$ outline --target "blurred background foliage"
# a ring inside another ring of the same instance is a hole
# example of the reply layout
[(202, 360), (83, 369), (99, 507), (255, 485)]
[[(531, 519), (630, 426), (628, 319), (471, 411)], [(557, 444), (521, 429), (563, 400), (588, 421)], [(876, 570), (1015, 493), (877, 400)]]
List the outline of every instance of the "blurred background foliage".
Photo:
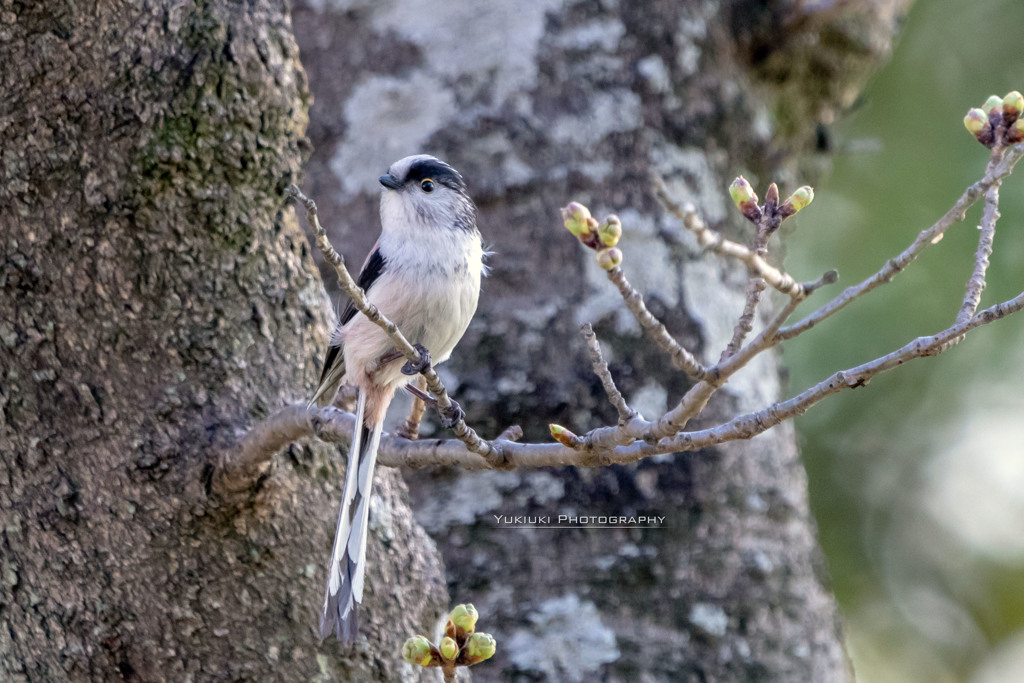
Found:
[[(983, 328), (937, 359), (922, 359), (872, 381), (869, 387), (832, 397), (798, 421), (814, 507), (834, 586), (844, 611), (847, 642), (861, 682), (1024, 681), (1024, 319), (1017, 316)], [(982, 175), (988, 153), (965, 130), (961, 120), (969, 107), (980, 106), (989, 95), (1024, 89), (1024, 3), (1019, 0), (917, 0), (891, 62), (873, 79), (853, 113), (831, 131), (835, 166), (817, 189), (816, 204), (798, 218), (796, 233), (787, 236), (787, 268), (799, 279), (812, 279), (834, 266), (842, 280), (813, 299), (818, 304), (871, 274), (944, 213), (966, 187)], [(791, 394), (839, 369), (853, 366), (948, 326), (955, 317), (976, 246), (980, 204), (903, 275), (784, 349)], [(983, 308), (1024, 289), (1024, 168), (1002, 186), (1001, 212)]]

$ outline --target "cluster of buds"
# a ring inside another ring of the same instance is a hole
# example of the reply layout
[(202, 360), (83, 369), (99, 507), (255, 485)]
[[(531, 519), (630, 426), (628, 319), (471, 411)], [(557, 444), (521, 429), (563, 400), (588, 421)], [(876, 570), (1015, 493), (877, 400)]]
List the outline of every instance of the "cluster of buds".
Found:
[(496, 650), (496, 641), (490, 634), (474, 631), (479, 614), (472, 604), (460, 604), (453, 609), (448, 618), (445, 629), (445, 634), (438, 645), (433, 644), (428, 638), (418, 635), (406, 640), (402, 649), (403, 659), (411, 664), (426, 667), (439, 667), (448, 674), (453, 675), (456, 667), (475, 665), (492, 657)]
[(773, 182), (767, 190), (764, 204), (759, 204), (759, 199), (749, 182), (740, 175), (729, 185), (729, 194), (744, 216), (753, 223), (766, 226), (770, 232), (775, 230), (783, 220), (795, 214), (810, 204), (814, 197), (813, 187), (803, 186), (792, 193), (785, 201), (780, 204), (778, 186)]
[(591, 215), (588, 208), (582, 204), (574, 201), (562, 208), (561, 212), (565, 226), (581, 243), (597, 252), (596, 256), (598, 265), (608, 272), (618, 267), (622, 261), (622, 252), (616, 246), (622, 234), (622, 227), (620, 219), (614, 213), (600, 222)]
[(982, 144), (988, 148), (999, 146), (1015, 144), (1024, 140), (1024, 118), (1020, 117), (1024, 109), (1024, 95), (1017, 91), (1013, 91), (1001, 98), (996, 95), (991, 95), (982, 107), (970, 109), (964, 119), (965, 128)]

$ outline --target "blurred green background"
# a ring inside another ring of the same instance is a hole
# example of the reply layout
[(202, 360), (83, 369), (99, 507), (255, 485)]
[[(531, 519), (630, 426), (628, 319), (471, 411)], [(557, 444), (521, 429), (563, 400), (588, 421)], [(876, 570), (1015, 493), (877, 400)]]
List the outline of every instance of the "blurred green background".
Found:
[[(811, 496), (834, 586), (844, 611), (847, 642), (861, 683), (1024, 680), (1024, 315), (978, 329), (959, 345), (936, 359), (922, 359), (873, 380), (869, 386), (832, 397), (797, 422), (810, 478)], [(813, 279), (829, 268), (837, 268), (842, 279), (799, 309), (798, 316), (873, 273), (948, 209), (967, 185), (981, 177), (988, 154), (965, 130), (961, 121), (968, 108), (981, 105), (989, 95), (1024, 89), (1024, 0), (917, 0), (891, 62), (871, 82), (854, 112), (835, 128), (835, 168), (816, 190), (816, 200), (787, 239), (787, 269), (799, 279)], [(787, 344), (783, 359), (790, 372), (790, 393), (949, 325), (956, 314), (976, 248), (980, 203), (904, 274), (813, 331)], [(1024, 290), (1024, 166), (1003, 184), (1000, 220), (983, 308)]]

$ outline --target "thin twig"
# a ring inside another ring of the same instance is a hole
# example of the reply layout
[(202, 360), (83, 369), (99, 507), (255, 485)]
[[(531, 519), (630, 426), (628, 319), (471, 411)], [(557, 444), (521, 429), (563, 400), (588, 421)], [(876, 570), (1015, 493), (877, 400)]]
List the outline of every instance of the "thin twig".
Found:
[(581, 332), (587, 345), (593, 370), (601, 382), (604, 390), (609, 400), (616, 409), (619, 417), (619, 424), (626, 424), (637, 415), (636, 411), (632, 410), (616, 386), (607, 363), (604, 359), (599, 342), (590, 322), (581, 326)]
[[(316, 204), (295, 185), (290, 185), (286, 190), (287, 194), (303, 204), (307, 212), (307, 218), (313, 230), (317, 245), (328, 262), (334, 267), (340, 288), (350, 298), (361, 313), (384, 330), (396, 348), (406, 359), (415, 364), (420, 362), (419, 354), (397, 327), (366, 299), (364, 291), (357, 285), (345, 265), (343, 257), (333, 248), (319, 219)], [(500, 454), (484, 440), (460, 417), (442, 382), (432, 367), (428, 367), (421, 374), (425, 378), (428, 389), (435, 396), (439, 412), (448, 419), (458, 418), (452, 429), (456, 436), (465, 443), (469, 449), (493, 460), (496, 465), (500, 465)]]
[(998, 208), (999, 198), (999, 184), (996, 183), (986, 191), (985, 206), (981, 222), (979, 226), (979, 238), (975, 258), (974, 268), (965, 288), (965, 292), (961, 307), (956, 318), (956, 323), (961, 323), (969, 319), (976, 311), (980, 303), (982, 293), (986, 286), (986, 275), (990, 262), (989, 258), (992, 252), (996, 223), (1000, 215)]
[(746, 246), (729, 240), (716, 231), (709, 228), (699, 216), (692, 204), (681, 205), (670, 196), (663, 180), (659, 177), (654, 177), (654, 184), (657, 197), (672, 214), (679, 218), (685, 228), (695, 234), (699, 246), (722, 256), (733, 258), (743, 262), (751, 272), (763, 278), (768, 285), (788, 296), (800, 299), (806, 298), (808, 294), (800, 283), (787, 273), (771, 265), (761, 256)]
[(951, 226), (964, 219), (965, 213), (985, 193), (1009, 174), (1024, 154), (1024, 143), (1008, 149), (1000, 161), (990, 160), (983, 178), (967, 188), (954, 204), (936, 223), (919, 233), (915, 239), (903, 252), (887, 261), (880, 270), (858, 284), (849, 287), (823, 306), (796, 323), (780, 330), (779, 335), (782, 340), (790, 339), (802, 333), (835, 314), (856, 299), (879, 286), (889, 282), (906, 268), (929, 245), (937, 243)]
[(675, 340), (664, 325), (648, 309), (641, 294), (629, 283), (620, 267), (615, 267), (607, 272), (608, 279), (618, 288), (626, 305), (643, 329), (657, 346), (668, 354), (673, 367), (680, 369), (693, 379), (698, 380), (702, 379), (706, 371), (705, 367), (688, 351)]
[[(764, 279), (758, 276), (749, 278), (746, 290), (744, 308), (734, 328), (733, 335), (721, 356), (720, 362), (735, 354), (740, 348), (745, 338), (753, 329), (753, 324), (760, 298), (767, 285)], [(790, 297), (790, 301), (797, 300)]]

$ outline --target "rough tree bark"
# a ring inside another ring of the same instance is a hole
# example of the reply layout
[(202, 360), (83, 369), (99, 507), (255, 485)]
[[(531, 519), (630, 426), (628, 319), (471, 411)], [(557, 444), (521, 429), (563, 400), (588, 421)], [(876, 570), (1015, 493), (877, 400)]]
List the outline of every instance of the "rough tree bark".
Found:
[[(649, 173), (663, 174), (679, 200), (693, 200), (711, 223), (736, 235), (744, 229), (723, 192), (732, 176), (745, 171), (762, 188), (773, 178), (788, 190), (815, 178), (796, 172), (796, 152), (827, 145), (827, 126), (851, 101), (890, 47), (903, 0), (827, 3), (729, 1), (636, 2), (591, 0), (493, 1), (467, 9), (458, 3), (299, 0), (295, 30), (316, 99), (309, 132), (315, 148), (305, 185), (351, 260), (358, 263), (375, 239), (375, 171), (407, 153), (437, 153), (463, 171), (480, 206), (482, 230), (495, 251), (477, 319), (451, 361), (455, 395), (486, 437), (518, 421), (531, 439), (547, 439), (546, 422), (580, 430), (616, 420), (589, 368), (577, 324), (593, 320), (609, 351), (614, 374), (633, 405), (653, 419), (688, 386), (651, 345), (639, 341), (638, 329), (594, 261), (560, 226), (557, 209), (571, 199), (623, 216), (626, 273), (687, 346), (716, 361), (742, 308), (745, 273), (662, 238), (672, 226), (653, 198)], [(453, 601), (474, 601), (499, 644), (496, 660), (474, 670), (475, 680), (739, 681), (744, 680), (829, 681), (847, 679), (834, 602), (824, 586), (794, 433), (785, 426), (750, 442), (626, 467), (522, 472), (408, 472), (418, 517), (442, 547)], [(494, 515), (554, 516), (561, 514), (665, 515), (665, 528), (653, 530), (512, 530), (499, 523)], [(769, 404), (779, 393), (778, 369), (768, 358), (714, 401), (706, 422)]]
[(305, 239), (281, 193), (302, 167), (308, 93), (285, 3), (272, 1), (18, 2), (0, 2), (0, 534), (0, 681), (399, 679), (410, 671), (397, 655), (407, 633), (427, 629), (446, 604), (440, 564), (431, 540), (412, 522), (397, 473), (380, 476), (371, 611), (362, 624), (368, 639), (354, 657), (342, 658), (333, 644), (318, 647), (314, 630), (344, 471), (336, 455), (324, 447), (296, 445), (239, 500), (216, 500), (205, 481), (221, 447), (266, 412), (305, 395), (315, 380), (317, 358), (326, 340), (326, 307)]

